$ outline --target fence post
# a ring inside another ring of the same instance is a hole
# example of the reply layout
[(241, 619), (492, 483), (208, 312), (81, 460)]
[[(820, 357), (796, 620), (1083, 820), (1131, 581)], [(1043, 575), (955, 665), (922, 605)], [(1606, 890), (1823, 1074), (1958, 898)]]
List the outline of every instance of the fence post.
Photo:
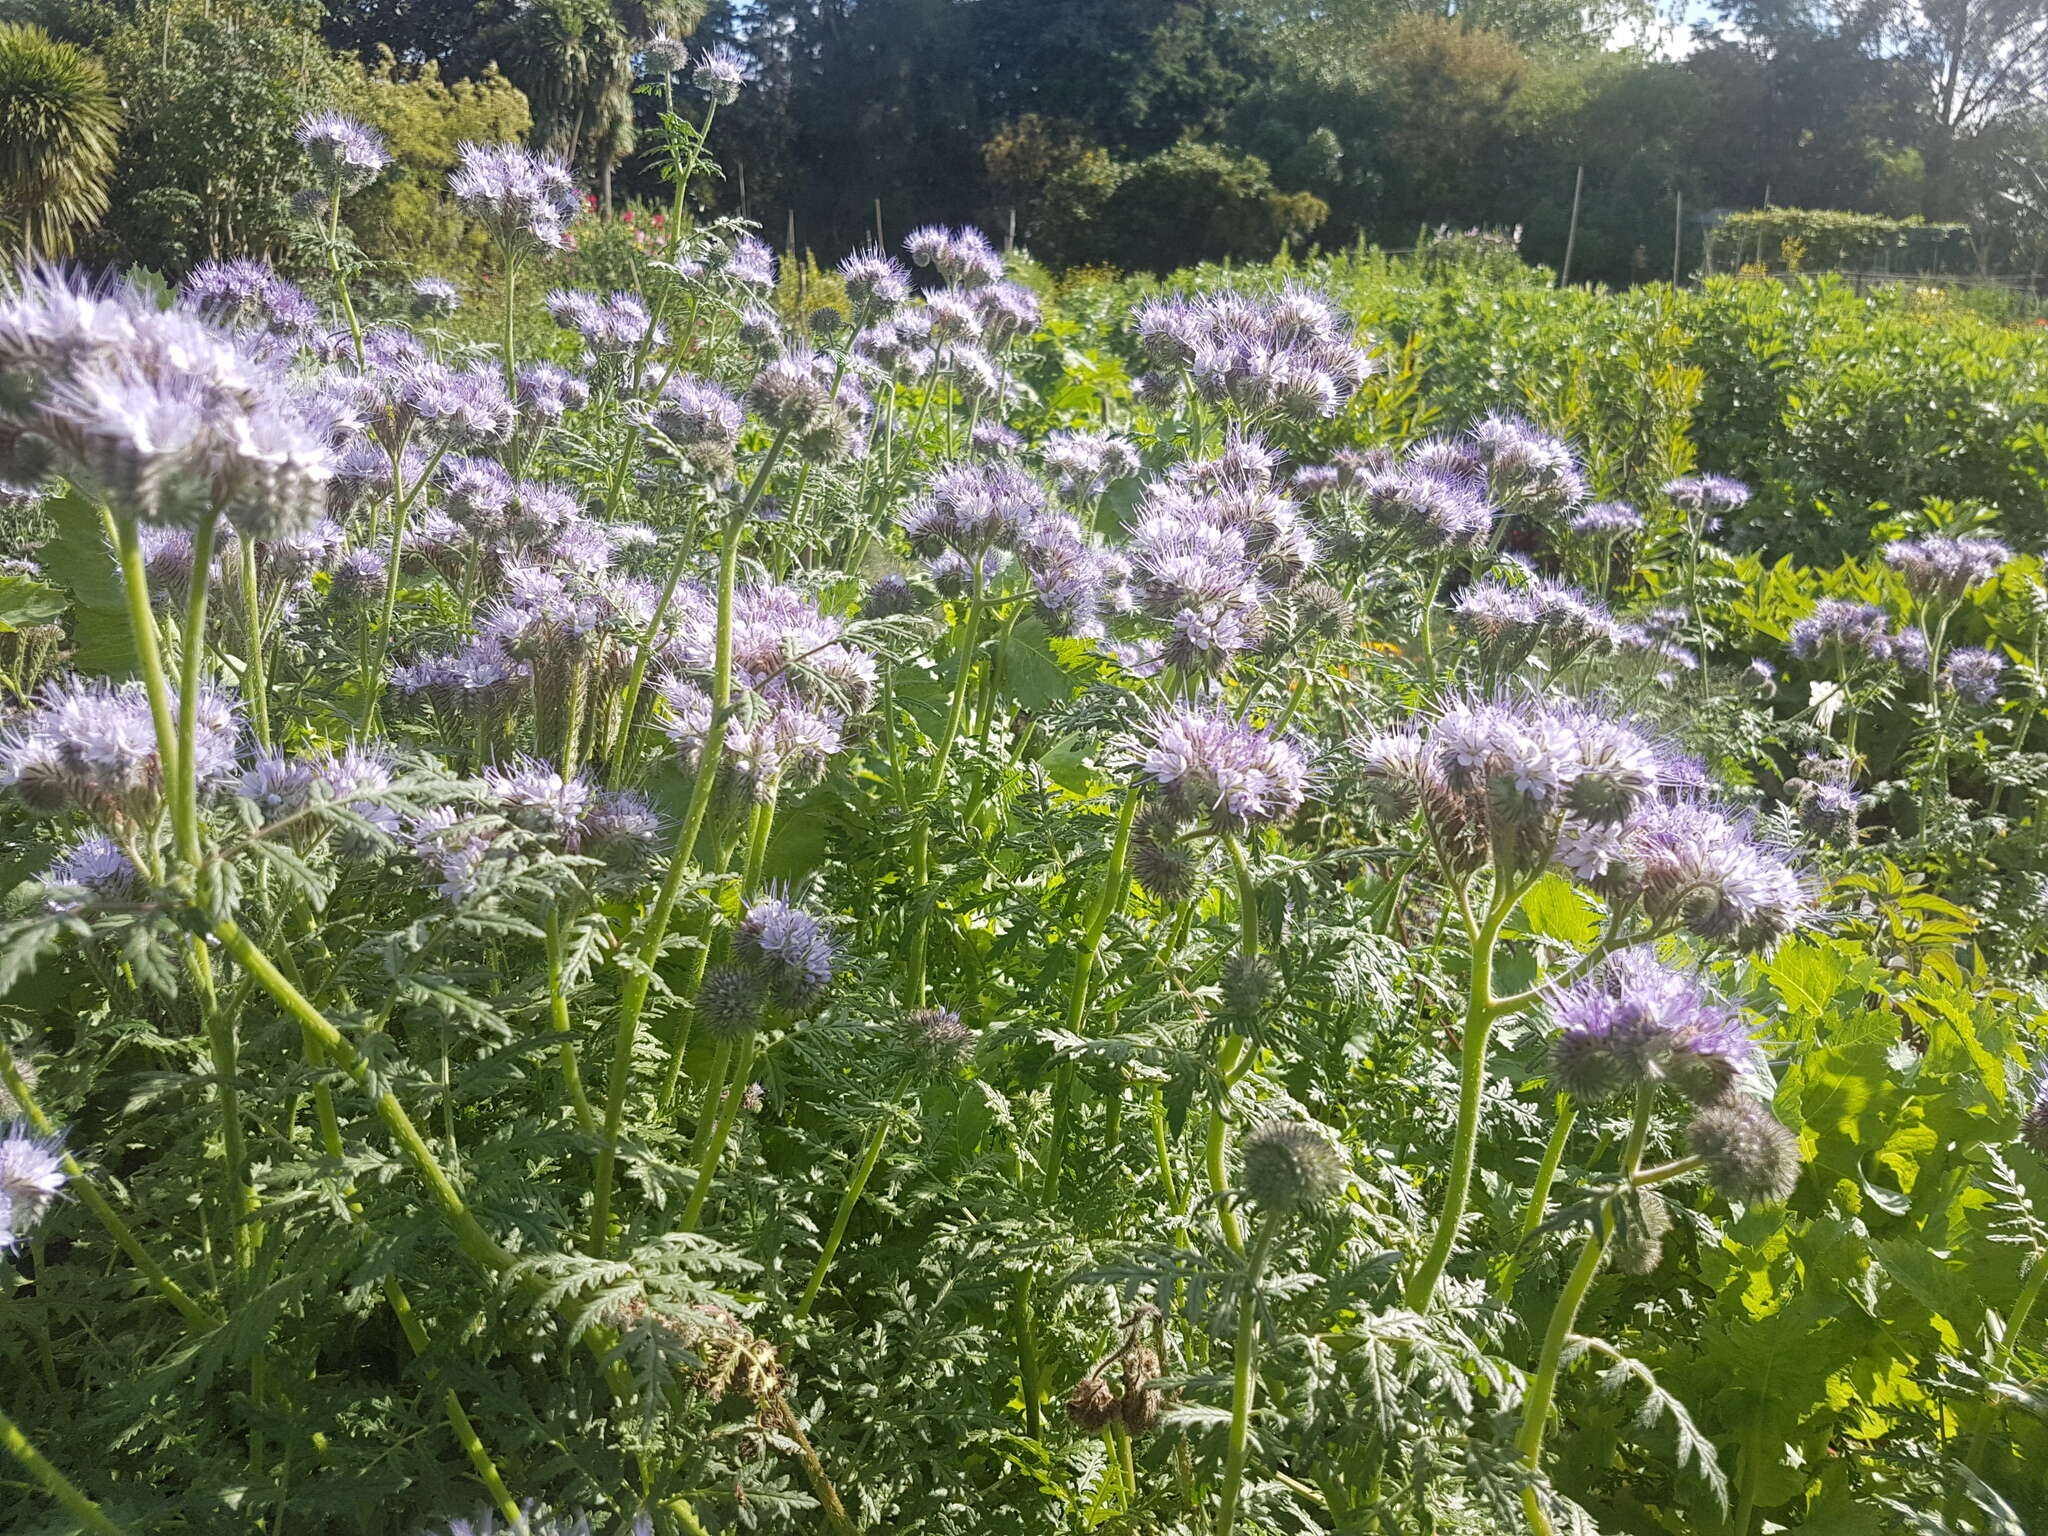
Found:
[(1682, 254), (1683, 224), (1683, 193), (1681, 189), (1676, 195), (1676, 210), (1674, 218), (1674, 242), (1672, 266), (1672, 285), (1675, 291), (1680, 282)]
[(1574, 252), (1583, 188), (1583, 163), (1577, 169), (1568, 233), (1567, 243), (1559, 278), (1559, 287), (1568, 285)]

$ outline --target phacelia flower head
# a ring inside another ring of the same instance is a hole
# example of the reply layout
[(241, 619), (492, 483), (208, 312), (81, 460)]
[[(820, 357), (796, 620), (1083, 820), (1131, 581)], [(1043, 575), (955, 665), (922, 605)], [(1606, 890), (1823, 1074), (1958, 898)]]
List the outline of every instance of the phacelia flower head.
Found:
[(318, 310), (298, 287), (277, 274), (267, 262), (244, 258), (225, 261), (207, 261), (196, 266), (180, 288), (181, 301), (214, 323), (233, 329), (257, 329), (288, 337), (303, 337), (319, 323)]
[(1632, 817), (1625, 829), (1625, 867), (1648, 915), (1708, 941), (1748, 952), (1768, 949), (1811, 918), (1812, 903), (1806, 880), (1785, 851), (1756, 837), (1750, 829), (1701, 800), (1676, 800), (1651, 804)]
[(503, 768), (487, 768), (482, 775), (485, 802), (522, 830), (559, 841), (572, 852), (578, 847), (583, 821), (595, 800), (594, 788), (578, 776), (565, 777), (553, 766), (529, 757), (518, 757)]
[(1347, 1174), (1344, 1157), (1328, 1130), (1313, 1122), (1275, 1119), (1260, 1124), (1246, 1136), (1242, 1150), (1243, 1167), (1242, 1180), (1247, 1199), (1263, 1213), (1284, 1214), (1308, 1210), (1329, 1203), (1342, 1194)]
[(715, 44), (700, 54), (692, 75), (693, 82), (717, 106), (727, 106), (737, 100), (745, 80), (747, 60), (745, 55), (727, 44)]
[(1753, 493), (1748, 485), (1730, 477), (1714, 474), (1703, 474), (1672, 479), (1663, 487), (1664, 493), (1673, 504), (1691, 513), (1708, 515), (1710, 528), (1721, 515), (1739, 510), (1749, 502)]
[(1799, 1139), (1763, 1106), (1740, 1096), (1733, 1096), (1699, 1111), (1687, 1131), (1687, 1148), (1704, 1162), (1709, 1179), (1725, 1198), (1743, 1204), (1772, 1203), (1786, 1199), (1797, 1184), (1801, 1159)]
[(1645, 525), (1641, 512), (1624, 502), (1605, 501), (1591, 504), (1573, 515), (1568, 524), (1569, 531), (1576, 536), (1592, 542), (1612, 542), (1640, 532)]
[(441, 318), (452, 314), (461, 307), (460, 293), (455, 284), (446, 278), (430, 275), (414, 279), (409, 286), (409, 303), (412, 314), (420, 318)]
[(1957, 602), (1972, 588), (1992, 579), (2012, 558), (2011, 548), (1990, 538), (1931, 536), (1891, 543), (1882, 552), (1884, 560), (1900, 573), (1911, 593), (1925, 603), (1939, 607)]
[(685, 45), (664, 29), (657, 31), (638, 45), (638, 51), (648, 73), (656, 75), (674, 75), (682, 72), (688, 65), (689, 55)]
[(497, 241), (508, 250), (557, 250), (568, 244), (568, 227), (581, 209), (572, 173), (563, 161), (510, 143), (486, 144), (466, 142), (458, 146), (458, 166), (450, 175), (450, 190), (462, 212), (482, 223)]
[(1820, 599), (1810, 616), (1795, 622), (1789, 633), (1789, 648), (1794, 657), (1804, 660), (1883, 662), (1894, 658), (1897, 638), (1890, 632), (1888, 615), (1875, 605), (1839, 599)]
[(1940, 675), (1942, 688), (1973, 704), (1984, 705), (1992, 703), (1998, 696), (2001, 678), (2007, 666), (2005, 656), (1997, 650), (1974, 647), (1960, 647), (1948, 653)]
[(903, 1016), (897, 1028), (898, 1044), (915, 1071), (937, 1078), (952, 1075), (973, 1056), (978, 1037), (973, 1029), (963, 1023), (958, 1013), (944, 1008), (922, 1008), (909, 1011)]
[(87, 831), (68, 843), (43, 873), (43, 883), (50, 893), (48, 900), (54, 910), (71, 910), (82, 904), (123, 902), (134, 897), (140, 876), (125, 851), (102, 831)]
[(53, 1202), (60, 1196), (67, 1178), (61, 1144), (54, 1138), (41, 1136), (22, 1122), (0, 1127), (0, 1251), (6, 1251), (25, 1241)]
[(1307, 764), (1296, 746), (1228, 716), (1175, 707), (1160, 711), (1147, 725), (1140, 767), (1145, 782), (1157, 789), (1163, 802), (1186, 822), (1205, 822), (1219, 833), (1241, 833), (1258, 826), (1285, 823), (1305, 801), (1309, 778)]
[(294, 135), (307, 153), (325, 190), (347, 193), (369, 185), (392, 160), (382, 134), (370, 126), (336, 111), (320, 111), (303, 116)]
[(879, 250), (867, 249), (851, 254), (840, 263), (838, 270), (846, 291), (848, 301), (858, 315), (870, 319), (886, 315), (909, 300), (911, 293), (910, 276), (899, 263)]
[(1669, 1085), (1699, 1104), (1716, 1103), (1755, 1059), (1755, 1048), (1734, 1011), (1713, 999), (1696, 979), (1665, 967), (1646, 951), (1630, 950), (1612, 957), (1597, 975), (1563, 993), (1552, 1007), (1560, 1031), (1553, 1047), (1553, 1073), (1559, 1086), (1588, 1103), (1650, 1085)]
[(1485, 417), (1471, 431), (1474, 452), (1484, 466), (1489, 495), (1497, 503), (1510, 504), (1545, 518), (1561, 514), (1583, 503), (1586, 492), (1584, 475), (1570, 446), (1519, 416), (1496, 414)]
[(779, 897), (769, 896), (750, 905), (733, 937), (734, 954), (757, 970), (777, 1003), (794, 1010), (806, 1009), (817, 1001), (833, 979), (835, 958), (833, 942), (816, 917)]

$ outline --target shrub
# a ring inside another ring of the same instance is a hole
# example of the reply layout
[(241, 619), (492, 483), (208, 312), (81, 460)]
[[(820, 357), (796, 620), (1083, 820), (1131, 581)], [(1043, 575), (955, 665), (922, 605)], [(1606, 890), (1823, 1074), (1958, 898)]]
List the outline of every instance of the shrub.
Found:
[(77, 233), (97, 222), (108, 208), (107, 182), (113, 167), (120, 112), (99, 64), (68, 44), (56, 42), (36, 26), (0, 22), (0, 249), (46, 255), (66, 255)]

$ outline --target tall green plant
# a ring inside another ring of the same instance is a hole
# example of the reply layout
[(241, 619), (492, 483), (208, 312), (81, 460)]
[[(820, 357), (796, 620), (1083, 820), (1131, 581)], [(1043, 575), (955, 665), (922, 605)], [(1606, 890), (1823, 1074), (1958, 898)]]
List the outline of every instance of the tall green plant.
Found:
[(100, 64), (76, 47), (53, 39), (40, 27), (24, 24), (0, 24), (0, 246), (23, 254), (50, 256), (69, 254), (78, 233), (96, 224), (109, 208), (108, 183), (114, 166), (121, 112)]

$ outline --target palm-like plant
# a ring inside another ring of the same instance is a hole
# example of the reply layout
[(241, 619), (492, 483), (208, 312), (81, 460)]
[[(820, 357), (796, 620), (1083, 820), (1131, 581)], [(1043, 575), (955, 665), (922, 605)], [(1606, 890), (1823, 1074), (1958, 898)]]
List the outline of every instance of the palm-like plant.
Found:
[(53, 39), (38, 26), (0, 23), (0, 247), (24, 254), (59, 255), (68, 253), (77, 232), (96, 223), (108, 207), (107, 185), (115, 162), (120, 111), (99, 63), (76, 47)]

